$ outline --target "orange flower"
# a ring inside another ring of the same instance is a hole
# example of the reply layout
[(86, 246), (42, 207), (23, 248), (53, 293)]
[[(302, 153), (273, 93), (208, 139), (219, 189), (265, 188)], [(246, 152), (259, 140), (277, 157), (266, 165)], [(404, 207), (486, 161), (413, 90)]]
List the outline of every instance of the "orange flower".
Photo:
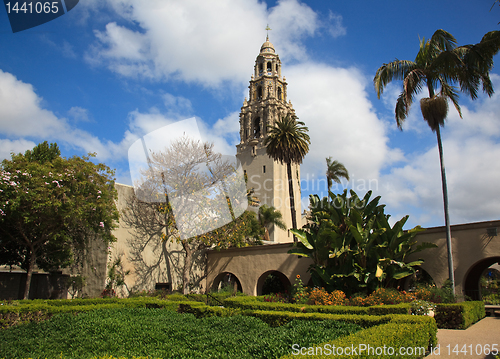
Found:
[(298, 273), (296, 276), (297, 279), (300, 279), (300, 275)]

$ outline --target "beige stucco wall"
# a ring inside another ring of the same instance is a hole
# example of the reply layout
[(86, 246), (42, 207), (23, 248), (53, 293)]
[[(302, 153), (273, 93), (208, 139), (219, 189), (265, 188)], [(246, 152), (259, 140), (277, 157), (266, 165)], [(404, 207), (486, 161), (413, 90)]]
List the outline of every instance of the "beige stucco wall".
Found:
[[(135, 292), (145, 290), (154, 290), (156, 283), (171, 283), (174, 290), (179, 288), (182, 284), (182, 270), (184, 262), (184, 252), (180, 244), (172, 241), (164, 243), (158, 235), (150, 238), (141, 238), (134, 229), (127, 226), (123, 220), (123, 213), (127, 207), (127, 198), (134, 195), (134, 187), (116, 183), (118, 194), (117, 208), (120, 212), (120, 221), (113, 233), (117, 238), (117, 242), (113, 243), (108, 258), (108, 264), (120, 256), (124, 271), (130, 270), (130, 274), (126, 276), (125, 281), (128, 289)], [(203, 251), (198, 251), (191, 269), (192, 273), (191, 277), (192, 291), (204, 291), (205, 285), (205, 255)], [(118, 294), (124, 296), (128, 295), (128, 290), (124, 287)]]
[[(219, 280), (222, 273), (231, 273), (239, 279), (244, 293), (251, 295), (258, 295), (262, 284), (259, 280), (266, 276), (271, 271), (277, 271), (283, 273), (289, 280), (293, 284), (296, 275), (300, 273), (303, 283), (307, 283), (310, 277), (307, 270), (312, 261), (286, 253), (290, 248), (290, 244), (275, 244), (262, 246), (250, 247), (208, 252), (207, 285), (210, 289)], [(452, 235), (456, 290), (459, 295), (463, 293), (465, 280), (470, 271), (478, 262), (500, 261), (500, 233), (496, 236), (491, 237), (487, 236), (487, 228), (493, 228), (500, 227), (500, 220), (451, 226)], [(445, 232), (445, 227), (433, 227), (417, 235), (417, 242), (429, 242), (437, 244), (438, 248), (429, 249), (408, 258), (409, 261), (421, 258), (425, 260), (422, 268), (430, 274), (438, 286), (441, 286), (448, 277), (448, 268)]]
[[(463, 294), (466, 277), (473, 266), (477, 263), (488, 258), (500, 257), (500, 231), (497, 236), (489, 237), (487, 234), (487, 228), (500, 228), (500, 221), (483, 222), (455, 225), (451, 226), (451, 230), (455, 281), (457, 294)], [(408, 259), (424, 258), (425, 262), (421, 267), (431, 275), (437, 285), (440, 286), (448, 279), (448, 261), (445, 230), (445, 226), (429, 228), (418, 234), (416, 238), (418, 242), (429, 242), (437, 244), (438, 248), (429, 249), (423, 252), (415, 254)]]
[(222, 273), (230, 273), (236, 276), (239, 280), (241, 284), (243, 292), (250, 295), (259, 295), (263, 281), (270, 271), (279, 271), (287, 277), (291, 284), (293, 284), (297, 274), (301, 276), (301, 280), (305, 284), (309, 281), (310, 276), (307, 270), (311, 262), (309, 259), (287, 254), (292, 244), (271, 244), (269, 245), (229, 249), (220, 251), (210, 250), (208, 254), (207, 288), (211, 288), (214, 284), (214, 280)]

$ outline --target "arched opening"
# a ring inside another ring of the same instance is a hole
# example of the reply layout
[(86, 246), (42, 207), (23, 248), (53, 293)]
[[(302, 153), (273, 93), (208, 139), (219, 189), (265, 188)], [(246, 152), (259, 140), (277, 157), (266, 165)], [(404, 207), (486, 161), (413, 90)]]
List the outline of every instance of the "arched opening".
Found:
[(282, 100), (282, 91), (281, 87), (278, 87), (278, 97), (277, 95), (278, 100)]
[(254, 120), (253, 128), (253, 132), (254, 138), (259, 138), (261, 133), (260, 124), (260, 117), (256, 117)]
[(272, 64), (271, 62), (267, 62), (267, 72), (272, 72)]
[(267, 271), (260, 276), (257, 283), (257, 295), (265, 295), (273, 293), (284, 293), (290, 290), (291, 285), (290, 280), (282, 273), (278, 271)]
[(223, 272), (218, 275), (214, 280), (212, 285), (211, 290), (215, 292), (229, 292), (234, 293), (238, 291), (242, 293), (242, 287), (239, 279), (233, 274), (229, 272)]
[(482, 300), (481, 285), (481, 277), (486, 273), (488, 268), (495, 264), (500, 264), (500, 257), (497, 256), (484, 259), (475, 263), (468, 271), (465, 277), (463, 289), (464, 295), (472, 300)]
[(494, 264), (485, 270), (482, 275), (480, 279), (480, 287), (482, 299), (485, 304), (494, 305), (500, 305), (500, 264)]
[(262, 88), (263, 87), (259, 86), (257, 88), (257, 100), (261, 100), (262, 98)]
[(275, 70), (277, 74), (278, 72), (278, 65), (277, 63), (275, 69), (277, 70)]
[(259, 73), (260, 75), (263, 71), (263, 63), (260, 63), (259, 66)]

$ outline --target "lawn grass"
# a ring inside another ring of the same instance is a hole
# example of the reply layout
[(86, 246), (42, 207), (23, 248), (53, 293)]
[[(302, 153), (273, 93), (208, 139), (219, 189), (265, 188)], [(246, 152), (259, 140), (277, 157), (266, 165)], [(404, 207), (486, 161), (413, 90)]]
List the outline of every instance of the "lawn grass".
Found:
[(284, 326), (273, 328), (256, 318), (245, 316), (196, 318), (190, 314), (182, 314), (163, 309), (124, 308), (96, 310), (77, 314), (69, 313), (61, 313), (44, 322), (19, 325), (0, 331), (0, 358), (90, 358), (98, 356), (168, 358), (184, 359), (183, 358), (278, 358), (292, 351), (292, 344), (296, 343), (303, 347), (329, 341), (359, 331), (360, 326), (330, 321), (315, 321), (295, 320)]

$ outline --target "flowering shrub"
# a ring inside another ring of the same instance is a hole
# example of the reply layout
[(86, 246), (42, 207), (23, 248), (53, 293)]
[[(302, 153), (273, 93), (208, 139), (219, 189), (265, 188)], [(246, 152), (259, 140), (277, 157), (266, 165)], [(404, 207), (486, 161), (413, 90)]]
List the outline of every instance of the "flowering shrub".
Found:
[(411, 302), (411, 314), (414, 315), (426, 315), (433, 316), (436, 306), (431, 303), (427, 301), (421, 300), (418, 300)]
[(354, 296), (349, 299), (349, 305), (354, 306), (362, 306), (387, 305), (403, 303), (410, 303), (416, 299), (415, 295), (404, 291), (397, 291), (396, 289), (388, 288), (390, 289), (383, 288), (379, 288), (368, 296), (367, 297), (359, 296)]
[(354, 296), (348, 299), (348, 303), (347, 304), (351, 306), (366, 306), (366, 299), (365, 297), (360, 295), (358, 296)]
[(409, 303), (415, 300), (415, 296), (413, 294), (403, 291), (397, 291), (396, 289), (388, 288), (390, 289), (383, 288), (379, 288), (368, 297), (369, 302), (372, 301), (378, 303), (376, 304), (369, 303), (368, 305), (394, 304), (405, 303)]
[(271, 294), (264, 296), (264, 301), (267, 302), (274, 302), (287, 303), (288, 301), (288, 297), (287, 293), (271, 293)]
[(323, 288), (314, 288), (309, 295), (309, 299), (308, 303), (315, 305), (344, 305), (346, 302), (346, 297), (344, 292), (337, 290), (330, 293)]
[(101, 297), (104, 298), (112, 298), (116, 297), (116, 293), (114, 289), (110, 288), (112, 289), (104, 289), (102, 293), (101, 292)]
[(300, 278), (300, 275), (297, 275), (292, 290), (291, 297), (291, 301), (295, 303), (305, 304), (308, 300), (308, 296), (306, 288), (304, 288), (302, 281)]

